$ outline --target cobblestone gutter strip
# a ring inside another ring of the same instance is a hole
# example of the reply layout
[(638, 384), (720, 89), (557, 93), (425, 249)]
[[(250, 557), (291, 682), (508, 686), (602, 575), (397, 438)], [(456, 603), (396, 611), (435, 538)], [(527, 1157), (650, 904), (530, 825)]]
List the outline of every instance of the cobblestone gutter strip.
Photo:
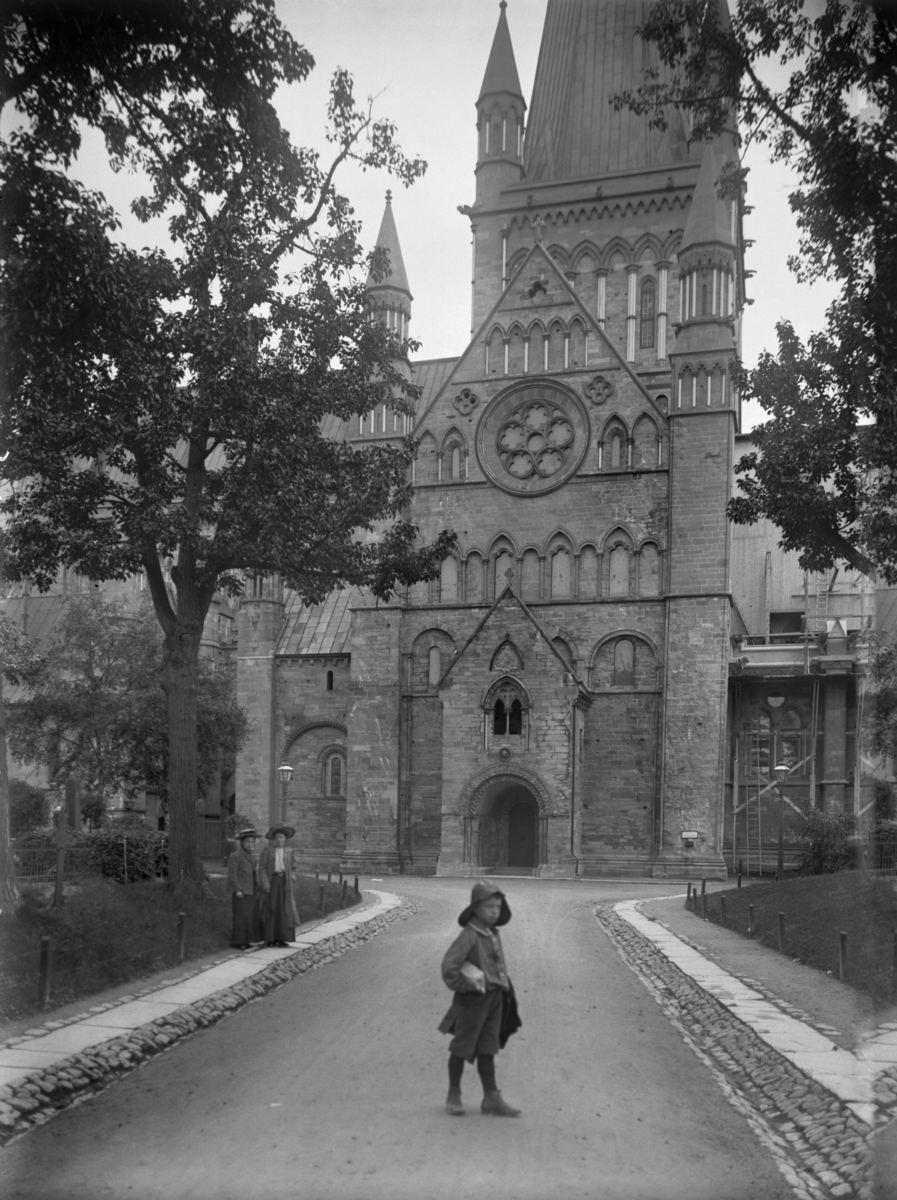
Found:
[(0, 1088), (0, 1146), (48, 1120), (59, 1110), (94, 1095), (116, 1080), (202, 1028), (213, 1025), (251, 1001), (265, 995), (298, 976), (322, 966), (417, 912), (420, 906), (404, 898), (400, 904), (352, 930), (298, 950), (247, 979), (196, 1002), (186, 1004), (170, 1014), (36, 1072), (21, 1082)]
[(608, 907), (597, 910), (597, 919), (628, 966), (635, 972), (688, 1045), (706, 1065), (731, 1104), (742, 1113), (800, 1200), (821, 1200), (828, 1197), (865, 1199), (872, 1195), (871, 1158), (868, 1143), (871, 1128), (823, 1086), (807, 1077), (670, 961), (652, 943)]

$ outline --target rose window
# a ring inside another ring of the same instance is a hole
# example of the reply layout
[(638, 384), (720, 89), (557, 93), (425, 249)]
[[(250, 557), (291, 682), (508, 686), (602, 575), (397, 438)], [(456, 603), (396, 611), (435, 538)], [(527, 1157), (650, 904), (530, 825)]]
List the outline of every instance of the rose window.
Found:
[(568, 450), (573, 446), (575, 435), (573, 423), (561, 408), (544, 401), (522, 406), (511, 414), (499, 430), (497, 440), (498, 451), (505, 468), (515, 479), (524, 480), (535, 474), (547, 479), (561, 471), (565, 464)]
[(569, 389), (553, 381), (541, 380), (517, 384), (502, 392), (487, 405), (478, 425), (476, 445), (478, 459), (486, 475), (498, 488), (517, 494), (540, 495), (558, 488), (575, 474), (583, 460), (589, 444), (589, 424), (586, 410), (580, 398)]

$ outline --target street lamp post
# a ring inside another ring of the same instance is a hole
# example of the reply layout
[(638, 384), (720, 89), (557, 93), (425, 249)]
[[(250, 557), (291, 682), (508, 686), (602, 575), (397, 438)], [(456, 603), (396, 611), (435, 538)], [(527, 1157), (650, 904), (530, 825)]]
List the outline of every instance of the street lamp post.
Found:
[(780, 764), (774, 767), (774, 772), (779, 801), (778, 838), (777, 873), (779, 880), (783, 880), (784, 872), (784, 794), (782, 790), (782, 786), (787, 776), (790, 772), (790, 768), (784, 764)]
[(281, 780), (281, 823), (286, 823), (287, 817), (287, 788), (293, 774), (293, 769), (291, 765), (287, 763), (282, 763), (277, 769), (279, 775)]

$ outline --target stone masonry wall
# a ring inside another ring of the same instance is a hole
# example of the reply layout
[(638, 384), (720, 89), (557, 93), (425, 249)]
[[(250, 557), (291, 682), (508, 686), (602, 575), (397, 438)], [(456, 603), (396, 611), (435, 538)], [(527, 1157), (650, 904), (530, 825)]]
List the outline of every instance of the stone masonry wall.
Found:
[(347, 719), (349, 730), (347, 749), (346, 864), (350, 870), (397, 872), (400, 866), (397, 841), (398, 785), (400, 766), (399, 736), (401, 691), (399, 663), (400, 617), (397, 609), (369, 609), (353, 610), (350, 640), (351, 662), (350, 707)]

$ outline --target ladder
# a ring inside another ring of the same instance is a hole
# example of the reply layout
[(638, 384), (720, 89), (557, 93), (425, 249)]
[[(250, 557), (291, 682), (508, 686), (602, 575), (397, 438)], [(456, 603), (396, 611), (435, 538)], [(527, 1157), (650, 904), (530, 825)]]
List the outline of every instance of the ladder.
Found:
[(762, 874), (761, 840), (761, 819), (759, 795), (759, 787), (753, 791), (748, 783), (746, 802), (746, 826), (747, 830), (746, 843), (747, 873), (750, 877), (755, 867), (758, 875)]

